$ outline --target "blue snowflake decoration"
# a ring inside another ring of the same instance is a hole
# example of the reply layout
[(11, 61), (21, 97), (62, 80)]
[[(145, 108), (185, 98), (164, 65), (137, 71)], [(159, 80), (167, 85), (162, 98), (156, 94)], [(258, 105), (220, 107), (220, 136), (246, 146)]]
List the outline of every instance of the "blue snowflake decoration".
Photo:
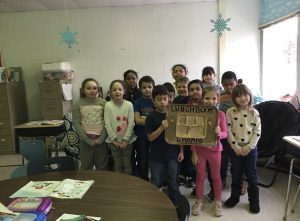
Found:
[(78, 43), (76, 40), (76, 36), (78, 33), (79, 32), (74, 32), (70, 31), (69, 27), (67, 25), (64, 32), (60, 32), (61, 37), (62, 35), (62, 39), (61, 43), (65, 43), (67, 44), (69, 49), (73, 47), (72, 46), (75, 44), (79, 44)]
[(216, 21), (212, 19), (210, 19), (210, 22), (213, 23), (214, 27), (210, 32), (212, 32), (216, 31), (218, 33), (218, 37), (221, 37), (222, 36), (222, 32), (227, 31), (225, 30), (230, 31), (232, 30), (228, 27), (228, 23), (231, 19), (232, 18), (227, 18), (226, 20), (222, 18), (222, 14), (220, 13), (219, 12), (218, 17)]

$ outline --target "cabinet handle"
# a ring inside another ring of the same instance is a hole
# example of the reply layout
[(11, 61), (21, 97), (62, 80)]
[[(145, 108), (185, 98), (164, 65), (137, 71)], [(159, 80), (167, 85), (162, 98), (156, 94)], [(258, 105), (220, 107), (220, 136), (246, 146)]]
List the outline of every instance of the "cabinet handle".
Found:
[(3, 126), (5, 124), (2, 122), (0, 122), (0, 126)]
[(7, 140), (5, 138), (1, 138), (0, 142), (1, 140), (1, 142), (5, 142)]

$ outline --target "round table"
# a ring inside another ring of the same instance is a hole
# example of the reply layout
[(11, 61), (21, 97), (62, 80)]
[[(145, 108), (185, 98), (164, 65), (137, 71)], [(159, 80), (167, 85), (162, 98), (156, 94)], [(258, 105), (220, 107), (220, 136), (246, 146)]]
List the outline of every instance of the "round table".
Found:
[(176, 210), (174, 206), (167, 196), (156, 187), (150, 183), (136, 177), (108, 171), (64, 171), (66, 172), (45, 173), (31, 176), (21, 177), (0, 181), (0, 201), (6, 205), (12, 200), (8, 197), (30, 181), (45, 181), (62, 180), (66, 178), (80, 180), (94, 180), (95, 182), (81, 199), (61, 199), (53, 198), (53, 208), (48, 215), (48, 221), (54, 221), (64, 213), (102, 217), (102, 221), (170, 221), (174, 221), (178, 220)]

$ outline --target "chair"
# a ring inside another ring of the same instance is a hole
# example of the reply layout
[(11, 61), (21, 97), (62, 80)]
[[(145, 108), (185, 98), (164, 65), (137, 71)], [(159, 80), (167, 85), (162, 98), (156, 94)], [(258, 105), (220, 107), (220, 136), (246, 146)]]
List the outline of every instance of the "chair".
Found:
[(73, 158), (69, 156), (63, 156), (59, 157), (53, 157), (45, 159), (29, 161), (27, 169), (27, 174), (30, 175), (41, 173), (52, 172), (63, 171), (72, 170), (76, 170), (76, 164), (74, 158)]
[(191, 207), (189, 203), (189, 202), (186, 197), (182, 195), (180, 200), (177, 206), (176, 211), (177, 209), (178, 221), (188, 221), (191, 214)]
[(14, 178), (22, 176), (27, 176), (27, 171), (28, 163), (25, 163), (24, 160), (25, 159), (28, 161), (45, 159), (47, 156), (47, 150), (45, 147), (44, 141), (40, 139), (21, 139), (20, 137), (20, 152), (22, 155), (22, 165), (13, 170), (10, 176), (12, 178)]
[(27, 169), (28, 165), (26, 162), (26, 164), (19, 166), (15, 169), (14, 169), (10, 175), (11, 178), (14, 178), (23, 176), (27, 176)]
[[(296, 109), (288, 102), (272, 101), (266, 101), (254, 106), (258, 111), (260, 115), (262, 128), (261, 136), (259, 141), (257, 145), (258, 149), (258, 158), (268, 158), (275, 159), (275, 167), (274, 174), (269, 184), (259, 183), (259, 185), (265, 187), (269, 187), (273, 185), (277, 177), (286, 148), (289, 145), (282, 139), (284, 136), (295, 135), (300, 134), (300, 115)], [(267, 163), (266, 167), (269, 165)]]

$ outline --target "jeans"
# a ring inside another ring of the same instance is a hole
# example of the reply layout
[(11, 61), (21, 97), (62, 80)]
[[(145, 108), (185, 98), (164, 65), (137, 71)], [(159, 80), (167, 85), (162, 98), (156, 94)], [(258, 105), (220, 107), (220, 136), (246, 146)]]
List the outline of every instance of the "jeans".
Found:
[(149, 170), (149, 149), (150, 143), (148, 140), (144, 139), (138, 138), (136, 142), (137, 159), (138, 165), (137, 165), (139, 177), (147, 181), (149, 180), (148, 176)]
[(257, 148), (256, 148), (252, 150), (251, 150), (247, 156), (238, 156), (237, 157), (235, 153), (232, 154), (232, 166), (231, 170), (232, 176), (232, 187), (240, 188), (244, 172), (246, 175), (249, 188), (257, 188), (257, 173), (256, 169), (257, 153)]
[(126, 148), (119, 148), (115, 146), (111, 143), (108, 144), (108, 145), (111, 151), (114, 163), (114, 171), (128, 174), (131, 174), (131, 162), (132, 148), (133, 144), (129, 144)]
[(191, 160), (191, 151), (190, 146), (184, 146), (184, 159), (179, 163), (179, 167), (178, 172), (179, 174), (184, 176), (189, 177), (193, 180), (191, 181), (195, 181), (196, 173), (196, 168), (193, 164)]
[(167, 174), (167, 179), (169, 196), (174, 205), (177, 206), (179, 202), (181, 195), (179, 189), (179, 187), (177, 181), (177, 173), (178, 163), (177, 159), (167, 161), (163, 162), (155, 161), (150, 161), (151, 181), (151, 183), (158, 187), (161, 187), (165, 179), (165, 175)]

